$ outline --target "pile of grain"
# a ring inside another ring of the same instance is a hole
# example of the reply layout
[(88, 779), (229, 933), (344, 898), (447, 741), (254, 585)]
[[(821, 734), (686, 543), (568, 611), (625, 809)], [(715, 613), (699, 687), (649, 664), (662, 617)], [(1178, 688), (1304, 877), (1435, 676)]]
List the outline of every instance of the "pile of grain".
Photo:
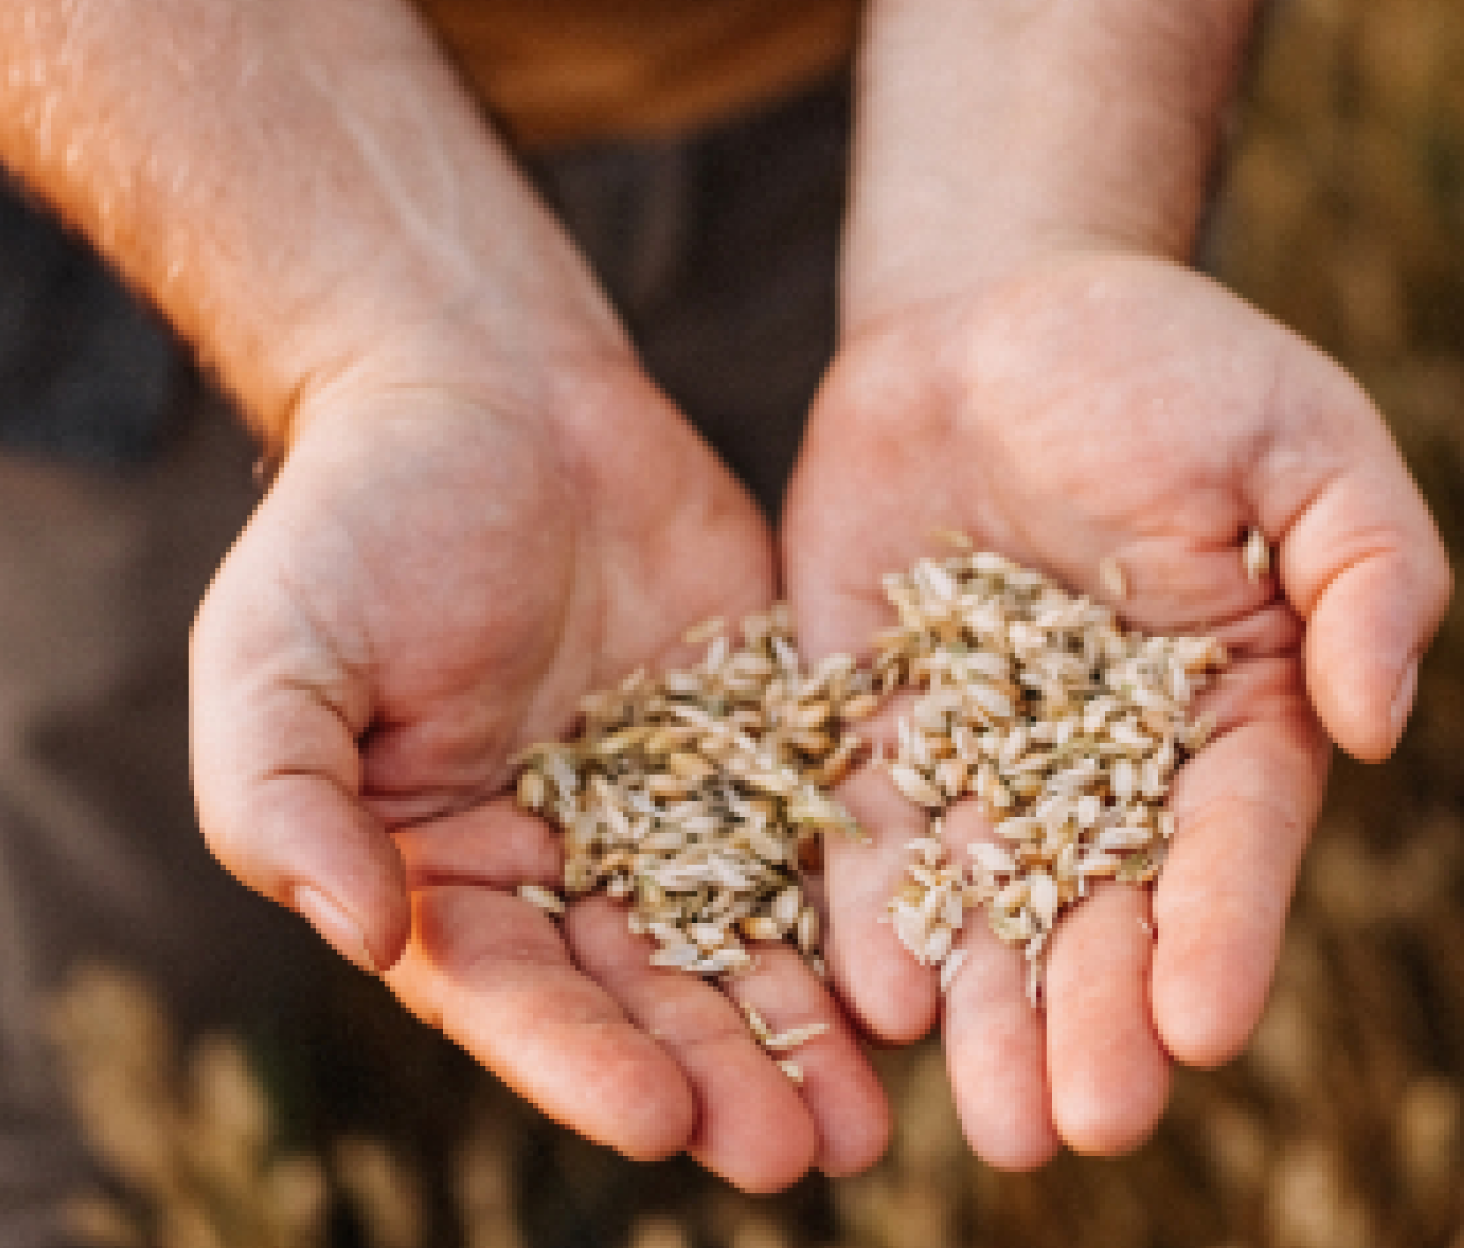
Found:
[[(908, 713), (898, 720), (896, 752), (884, 763), (899, 792), (932, 814), (928, 834), (913, 841), (907, 881), (890, 904), (895, 932), (920, 962), (940, 966), (947, 985), (964, 955), (954, 944), (969, 908), (982, 907), (1001, 940), (1023, 947), (1029, 966), (1029, 996), (1037, 1002), (1043, 954), (1055, 922), (1102, 877), (1143, 884), (1156, 877), (1175, 824), (1164, 804), (1175, 769), (1204, 742), (1209, 725), (1189, 716), (1195, 693), (1226, 660), (1222, 646), (1207, 638), (1148, 636), (1121, 627), (1113, 612), (997, 555), (971, 551), (942, 560), (922, 559), (908, 573), (886, 576), (884, 588), (900, 622), (881, 637), (873, 671), (882, 683), (919, 690)], [(961, 847), (965, 867), (947, 861), (942, 814), (963, 797), (976, 799), (992, 832)]]
[[(834, 656), (807, 673), (793, 645), (787, 609), (781, 606), (743, 621), (736, 639), (719, 620), (698, 627), (690, 639), (711, 638), (704, 659), (694, 668), (655, 675), (636, 670), (615, 689), (590, 695), (581, 702), (583, 725), (571, 741), (536, 746), (520, 758), (519, 803), (549, 817), (564, 835), (564, 889), (572, 897), (599, 890), (630, 902), (629, 927), (656, 940), (653, 963), (710, 976), (745, 969), (753, 963), (746, 942), (791, 940), (820, 972), (817, 911), (804, 898), (800, 874), (818, 858), (822, 831), (856, 831), (853, 819), (828, 792), (858, 760), (864, 744), (850, 726), (878, 709), (870, 675), (845, 656)], [(529, 895), (552, 909), (550, 899)]]
[[(893, 691), (912, 691), (910, 711), (897, 721), (895, 750), (877, 760), (903, 795), (930, 813), (929, 832), (915, 840), (907, 879), (889, 905), (896, 934), (922, 964), (940, 965), (947, 984), (962, 957), (955, 941), (970, 908), (984, 907), (996, 934), (1025, 949), (1035, 1003), (1042, 957), (1053, 924), (1102, 876), (1141, 884), (1155, 878), (1174, 824), (1163, 805), (1175, 768), (1205, 740), (1206, 725), (1189, 720), (1193, 695), (1226, 656), (1211, 639), (1150, 637), (1121, 628), (1113, 612), (997, 555), (962, 550), (884, 579), (899, 622), (876, 638), (872, 664), (835, 654), (808, 671), (798, 654), (785, 606), (751, 617), (734, 633), (718, 620), (697, 627), (686, 639), (708, 647), (697, 666), (654, 675), (641, 670), (581, 703), (582, 723), (570, 741), (537, 745), (520, 757), (519, 803), (551, 819), (565, 840), (564, 892), (572, 897), (600, 891), (629, 902), (629, 929), (654, 939), (653, 963), (713, 977), (749, 968), (757, 941), (790, 941), (820, 974), (818, 912), (806, 900), (801, 873), (818, 862), (821, 833), (859, 831), (830, 791), (869, 751), (853, 725), (872, 716)], [(952, 802), (973, 798), (988, 815), (993, 835), (961, 848), (964, 865), (948, 860), (942, 817)], [(521, 895), (553, 912), (563, 907), (559, 896), (526, 886)]]

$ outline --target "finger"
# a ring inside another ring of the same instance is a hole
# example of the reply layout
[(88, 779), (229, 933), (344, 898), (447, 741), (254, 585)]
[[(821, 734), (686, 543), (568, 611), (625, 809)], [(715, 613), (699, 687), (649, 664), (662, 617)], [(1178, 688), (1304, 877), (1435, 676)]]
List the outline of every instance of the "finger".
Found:
[[(884, 1096), (845, 1019), (832, 998), (793, 951), (774, 944), (757, 948), (758, 973), (734, 977), (727, 982), (728, 996), (757, 1010), (777, 1035), (808, 1024), (822, 1024), (828, 1030), (786, 1055), (802, 1071), (801, 1095), (813, 1116), (818, 1135), (817, 1166), (827, 1174), (852, 1174), (870, 1166), (884, 1149), (890, 1127)], [(412, 886), (453, 882), (509, 890), (524, 882), (555, 888), (562, 874), (562, 853), (557, 839), (544, 821), (517, 810), (508, 800), (395, 833)], [(645, 958), (645, 947), (638, 946), (637, 958)]]
[(1168, 1059), (1152, 1021), (1149, 997), (1152, 938), (1146, 891), (1113, 883), (1094, 890), (1053, 932), (1046, 976), (1047, 1048), (1053, 1119), (1065, 1142), (1077, 1152), (1098, 1155), (1122, 1154), (1143, 1142), (1158, 1122), (1167, 1099), (1170, 1076)]
[[(884, 1042), (907, 1043), (924, 1035), (934, 1023), (937, 1009), (937, 980), (934, 971), (914, 965), (888, 921), (888, 904), (904, 879), (908, 840), (927, 833), (929, 817), (900, 794), (880, 767), (868, 764), (855, 770), (839, 787), (836, 795), (861, 827), (865, 838), (826, 837), (824, 855), (827, 916), (824, 950), (830, 976), (843, 1002), (863, 1028)], [(800, 647), (811, 666), (835, 652), (862, 654), (875, 630), (891, 622), (890, 608), (875, 582), (869, 593), (863, 593), (818, 560), (810, 561), (804, 544), (785, 542), (785, 558), (804, 561), (808, 570), (799, 582), (790, 582), (790, 599), (796, 614)], [(877, 754), (895, 737), (895, 724), (908, 699), (895, 698), (859, 730)], [(803, 521), (804, 528), (830, 522), (815, 507)]]
[(510, 892), (520, 884), (532, 884), (558, 891), (563, 879), (563, 852), (561, 839), (544, 819), (520, 810), (512, 798), (500, 798), (478, 807), (398, 829), (393, 834), (411, 888), (448, 883), (471, 884)]
[(843, 1001), (864, 1028), (886, 1043), (908, 1043), (927, 1033), (935, 1021), (938, 1001), (936, 972), (916, 964), (888, 921), (889, 903), (904, 879), (910, 840), (928, 832), (928, 817), (896, 791), (887, 774), (877, 766), (865, 765), (839, 787), (838, 796), (866, 834), (862, 840), (835, 835), (825, 838), (824, 862), (827, 917), (824, 951), (829, 973)]
[(1304, 847), (1319, 810), (1327, 766), (1327, 746), (1315, 720), (1298, 695), (1288, 702), (1275, 697), (1269, 718), (1240, 725), (1219, 736), (1178, 772), (1170, 798), (1177, 828), (1152, 901), (1158, 940), (1154, 952), (1152, 1001), (1155, 1023), (1168, 1049), (1179, 1061), (1208, 1068), (1226, 1061), (1241, 1049), (1261, 1015), (1280, 948), (1284, 921)]
[(338, 952), (364, 969), (375, 971), (394, 964), (406, 941), (411, 920), (401, 862), (385, 830), (358, 801), (359, 761), (355, 739), (367, 716), (350, 681), (315, 642), (308, 629), (259, 595), (234, 588), (250, 580), (221, 573), (194, 627), (191, 655), (191, 751), (200, 826), (213, 853), (237, 878), (260, 893), (300, 912)]
[(556, 924), (527, 901), (477, 886), (440, 885), (414, 893), (412, 941), (386, 979), (403, 1003), (423, 1020), (441, 1030), (551, 1118), (636, 1160), (653, 1160), (676, 1153), (692, 1138), (697, 1116), (691, 1088), (670, 1054), (623, 1011), (615, 999), (572, 964)]
[(793, 1082), (759, 1048), (744, 1016), (728, 997), (695, 975), (649, 964), (650, 941), (628, 933), (624, 909), (601, 897), (577, 904), (565, 919), (565, 935), (581, 968), (613, 998), (636, 1025), (659, 1044), (670, 1061), (679, 1067), (695, 1101), (695, 1122), (685, 1147), (697, 1161), (742, 1190), (759, 1193), (783, 1189), (807, 1172), (817, 1155), (818, 1141), (814, 1120)]
[[(963, 958), (944, 996), (944, 1040), (955, 1103), (966, 1139), (985, 1162), (1004, 1171), (1024, 1171), (1038, 1168), (1051, 1157), (1061, 1143), (1053, 1125), (1046, 1071), (1044, 1021), (1027, 997), (1027, 963), (1021, 951), (998, 940), (981, 911), (969, 913), (958, 946)], [(972, 802), (955, 805), (945, 819), (945, 839), (954, 858), (964, 861), (966, 848), (976, 838), (993, 839), (990, 826)]]
[(1287, 594), (1308, 625), (1305, 655), (1308, 686), (1321, 719), (1338, 744), (1363, 761), (1379, 761), (1394, 749), (1412, 707), (1419, 658), (1440, 624), (1452, 590), (1448, 556), (1429, 512), (1379, 417), (1359, 392), (1330, 390), (1309, 401), (1347, 406), (1356, 416), (1340, 446), (1317, 448), (1327, 474), (1318, 479), (1293, 457), (1278, 456), (1273, 468), (1289, 497), (1303, 490), (1301, 503), (1281, 527), (1281, 576)]
[[(888, 1143), (890, 1122), (888, 1106), (877, 1077), (859, 1047), (848, 1022), (829, 993), (794, 950), (781, 944), (757, 945), (755, 971), (728, 977), (723, 986), (728, 996), (771, 1031), (773, 1056), (792, 1063), (800, 1094), (813, 1120), (818, 1139), (814, 1165), (829, 1177), (849, 1176), (869, 1168), (879, 1157)], [(822, 1033), (786, 1052), (776, 1047), (778, 1041), (809, 1025), (825, 1027)]]

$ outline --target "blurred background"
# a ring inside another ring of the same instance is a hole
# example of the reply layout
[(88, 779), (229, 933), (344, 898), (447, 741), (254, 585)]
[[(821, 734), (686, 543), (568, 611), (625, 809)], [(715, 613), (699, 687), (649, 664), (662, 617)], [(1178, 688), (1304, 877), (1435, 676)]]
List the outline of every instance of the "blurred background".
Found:
[[(176, 1043), (144, 988), (117, 970), (83, 973), (56, 1009), (56, 1033), (108, 1178), (78, 1198), (77, 1215), (97, 1243), (300, 1248), (320, 1244), (402, 1248), (463, 1242), (478, 1248), (882, 1248), (1019, 1245), (1037, 1248), (1464, 1248), (1464, 708), (1464, 636), (1456, 609), (1423, 668), (1416, 716), (1395, 760), (1370, 770), (1339, 759), (1327, 810), (1306, 863), (1272, 1000), (1247, 1054), (1219, 1073), (1179, 1072), (1169, 1115), (1149, 1144), (1121, 1161), (1060, 1159), (1036, 1176), (1000, 1176), (972, 1158), (957, 1129), (939, 1051), (932, 1043), (879, 1056), (899, 1122), (894, 1147), (869, 1175), (833, 1183), (814, 1178), (777, 1198), (744, 1198), (685, 1162), (633, 1166), (552, 1126), (352, 974), (341, 976), (318, 1044), (282, 1047), (264, 1030)], [(1341, 359), (1379, 400), (1453, 550), (1464, 548), (1464, 11), (1455, 0), (1288, 0), (1274, 8), (1242, 105), (1204, 260), (1224, 281)]]

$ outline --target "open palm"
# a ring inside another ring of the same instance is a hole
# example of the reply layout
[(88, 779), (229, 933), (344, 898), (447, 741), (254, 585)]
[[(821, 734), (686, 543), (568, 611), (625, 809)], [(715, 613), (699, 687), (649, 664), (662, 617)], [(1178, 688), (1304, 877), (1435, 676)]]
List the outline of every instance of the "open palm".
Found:
[[(558, 924), (514, 892), (521, 882), (557, 885), (562, 866), (554, 837), (507, 798), (513, 753), (568, 728), (580, 697), (642, 665), (677, 658), (678, 637), (691, 622), (765, 607), (774, 589), (770, 542), (755, 509), (699, 440), (632, 366), (615, 363), (526, 401), (506, 404), (495, 386), (341, 386), (314, 399), (283, 472), (218, 574), (194, 631), (194, 769), (202, 824), (214, 852), (244, 882), (306, 916), (339, 951), (384, 975), (406, 1006), (442, 1029), (552, 1116), (637, 1158), (688, 1149), (706, 1165), (748, 1189), (786, 1185), (815, 1163), (835, 1172), (865, 1166), (882, 1147), (887, 1122), (879, 1089), (826, 992), (791, 950), (765, 957), (725, 993), (680, 972), (654, 969), (619, 911), (600, 897), (576, 903)], [(751, 1003), (778, 1026), (824, 1019), (833, 1028), (808, 1046), (805, 1085), (797, 1089), (756, 1045), (730, 995)]]
[[(977, 300), (944, 299), (867, 322), (844, 345), (819, 398), (788, 503), (782, 540), (789, 595), (808, 654), (860, 646), (889, 618), (878, 577), (932, 551), (936, 531), (954, 529), (1108, 603), (1145, 631), (1213, 633), (1229, 646), (1232, 664), (1207, 697), (1218, 735), (1178, 776), (1170, 799), (1179, 827), (1154, 894), (1116, 884), (1100, 889), (1053, 934), (1043, 1014), (1026, 1004), (1022, 957), (976, 923), (963, 936), (969, 954), (941, 1007), (950, 1070), (964, 1127), (975, 1149), (997, 1165), (1038, 1165), (1062, 1142), (1089, 1152), (1118, 1152), (1142, 1140), (1163, 1110), (1170, 1058), (1206, 1066), (1227, 1059), (1243, 1044), (1263, 1007), (1297, 864), (1323, 798), (1329, 736), (1360, 758), (1379, 759), (1391, 751), (1410, 707), (1417, 659), (1442, 614), (1450, 576), (1438, 537), (1389, 436), (1366, 398), (1335, 364), (1191, 270), (1130, 255), (1076, 254), (1039, 263)], [(930, 1027), (939, 1002), (933, 973), (918, 971), (881, 917), (921, 818), (870, 768), (848, 780), (846, 799), (875, 835), (873, 846), (831, 846), (828, 865), (830, 967), (851, 1009), (878, 1036), (908, 1040)], [(1239, 543), (1253, 525), (1277, 548), (1276, 576), (1246, 577)], [(983, 830), (974, 806), (958, 806), (946, 823), (954, 849)], [(1119, 561), (1128, 589), (1116, 602), (1098, 572), (1105, 557)]]

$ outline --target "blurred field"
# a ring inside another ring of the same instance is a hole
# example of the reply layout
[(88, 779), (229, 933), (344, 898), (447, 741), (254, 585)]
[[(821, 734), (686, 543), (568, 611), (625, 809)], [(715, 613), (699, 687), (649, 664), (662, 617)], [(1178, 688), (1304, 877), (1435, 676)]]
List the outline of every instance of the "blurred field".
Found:
[[(777, 1199), (741, 1198), (684, 1163), (633, 1167), (550, 1126), (357, 982), (342, 982), (343, 1017), (361, 1019), (327, 1040), (308, 1069), (299, 1055), (217, 1041), (173, 1062), (157, 1020), (119, 984), (93, 981), (69, 1003), (63, 1033), (89, 1073), (80, 1083), (121, 1181), (113, 1186), (121, 1205), (87, 1215), (109, 1242), (130, 1243), (148, 1222), (172, 1248), (331, 1244), (402, 1248), (466, 1241), (478, 1248), (943, 1248), (985, 1248), (1464, 1248), (1464, 683), (1464, 633), (1455, 611), (1423, 671), (1417, 716), (1395, 762), (1370, 770), (1339, 761), (1327, 813), (1305, 867), (1274, 998), (1249, 1054), (1218, 1074), (1180, 1073), (1171, 1110), (1154, 1140), (1129, 1159), (1100, 1162), (1063, 1158), (1035, 1177), (1001, 1177), (972, 1160), (956, 1129), (938, 1050), (929, 1045), (882, 1057), (900, 1124), (894, 1149), (871, 1175), (835, 1184), (813, 1179)], [(1295, 0), (1277, 7), (1245, 103), (1206, 258), (1225, 281), (1345, 361), (1383, 405), (1454, 551), (1464, 547), (1464, 12), (1455, 0)], [(121, 1122), (154, 1124), (139, 1145)]]

